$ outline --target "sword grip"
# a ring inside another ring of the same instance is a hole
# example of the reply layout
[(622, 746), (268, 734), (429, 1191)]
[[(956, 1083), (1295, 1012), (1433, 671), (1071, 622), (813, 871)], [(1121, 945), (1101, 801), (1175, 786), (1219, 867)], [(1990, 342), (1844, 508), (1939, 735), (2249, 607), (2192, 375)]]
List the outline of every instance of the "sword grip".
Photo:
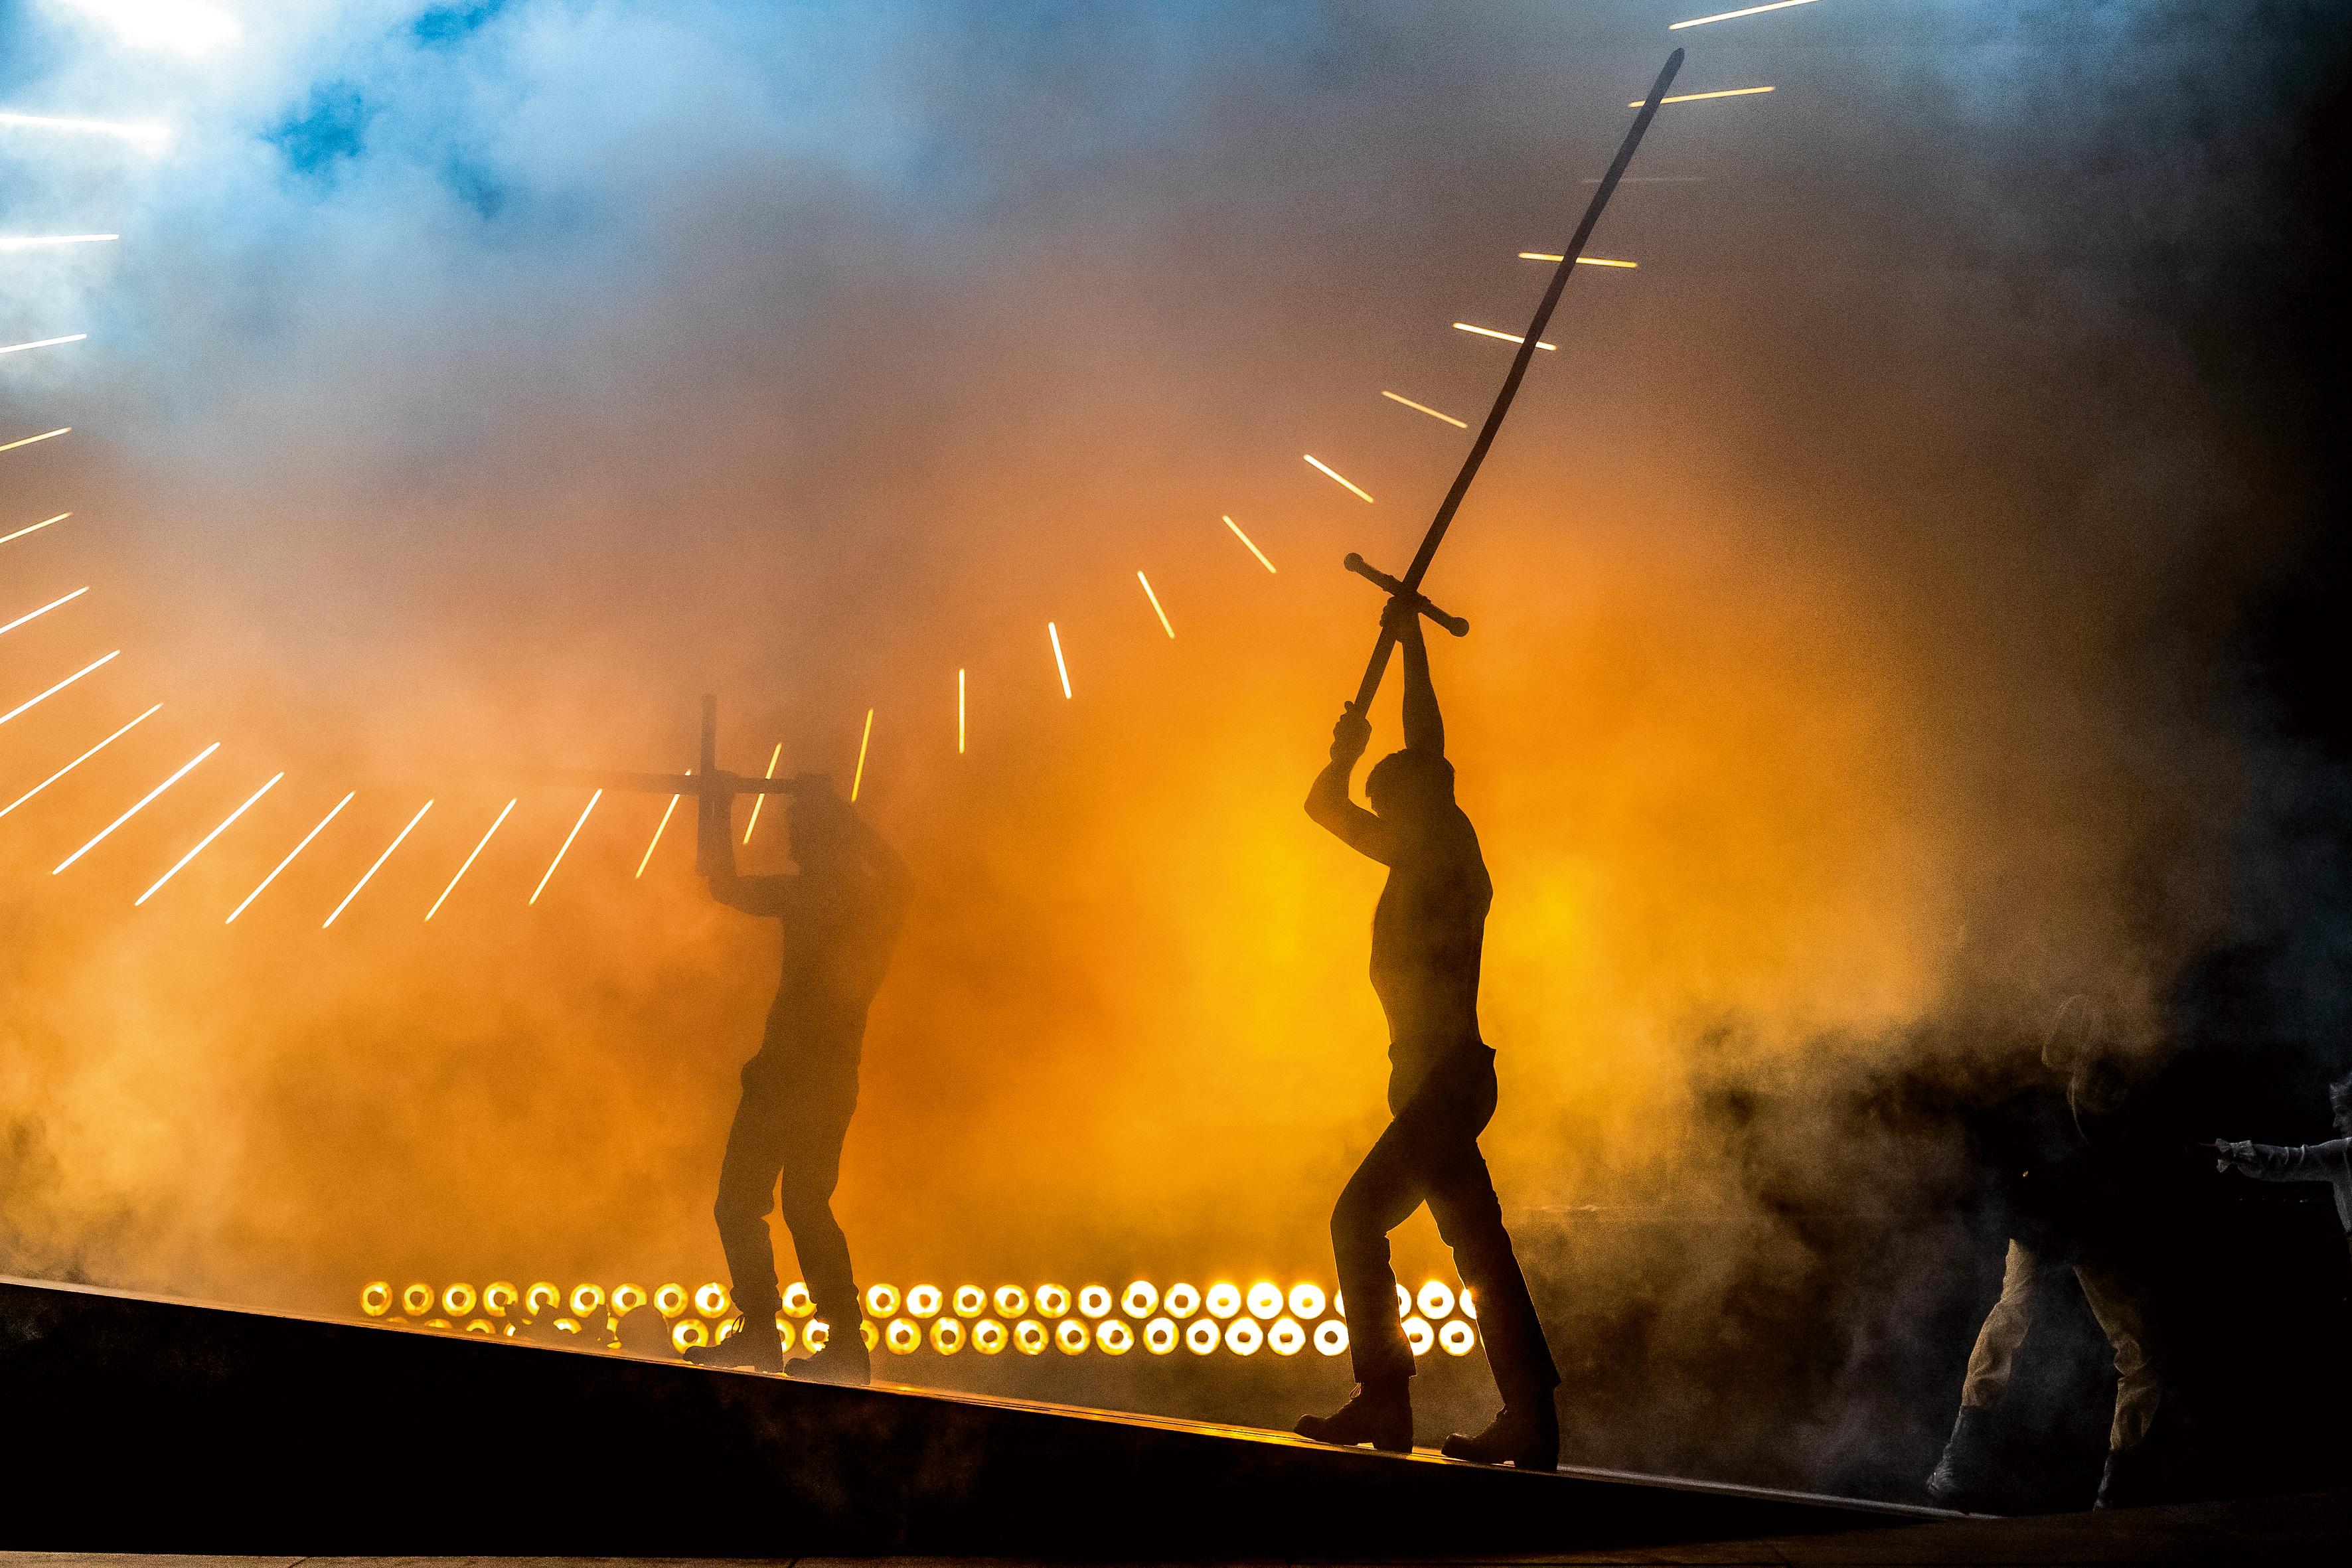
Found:
[(1394, 597), (1401, 597), (1412, 603), (1420, 614), (1456, 637), (1465, 637), (1470, 628), (1467, 620), (1444, 612), (1415, 590), (1409, 589), (1399, 580), (1370, 566), (1359, 553), (1350, 552), (1342, 563), (1346, 570), (1364, 577)]

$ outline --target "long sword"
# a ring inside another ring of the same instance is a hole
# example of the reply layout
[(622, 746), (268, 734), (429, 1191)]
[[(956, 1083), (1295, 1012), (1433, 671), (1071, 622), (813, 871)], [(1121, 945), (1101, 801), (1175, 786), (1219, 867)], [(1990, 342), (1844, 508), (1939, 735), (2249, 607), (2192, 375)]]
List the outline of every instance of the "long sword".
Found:
[[(1401, 584), (1405, 594), (1417, 596), (1423, 578), (1512, 404), (1541, 336), (1592, 230), (1621, 180), (1682, 62), (1685, 52), (1679, 47), (1672, 52), (1591, 201), (1555, 271), (1486, 418), (1453, 485), (1443, 500)], [(1396, 639), (1384, 628), (1379, 637), (1351, 708), (1355, 712), (1367, 713), (1381, 684)]]

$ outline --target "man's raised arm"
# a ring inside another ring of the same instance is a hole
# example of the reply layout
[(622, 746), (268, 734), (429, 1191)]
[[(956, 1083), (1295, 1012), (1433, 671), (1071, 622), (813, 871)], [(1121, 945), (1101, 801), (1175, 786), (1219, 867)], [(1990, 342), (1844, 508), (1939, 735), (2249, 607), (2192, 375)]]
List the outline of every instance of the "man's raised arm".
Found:
[(737, 872), (731, 830), (732, 775), (711, 774), (712, 787), (702, 790), (698, 796), (698, 865), (709, 880), (710, 891), (717, 901), (748, 914), (772, 915), (781, 908), (781, 885), (786, 879), (776, 877), (743, 878)]
[(1350, 703), (1334, 727), (1328, 763), (1315, 779), (1304, 806), (1310, 818), (1361, 853), (1387, 864), (1391, 858), (1381, 818), (1353, 802), (1350, 791), (1353, 772), (1370, 740), (1370, 721)]
[(1402, 658), (1402, 721), (1406, 749), (1443, 757), (1444, 748), (1444, 726), (1433, 682), (1421, 617), (1417, 606), (1403, 599), (1392, 599), (1383, 616), (1383, 626), (1397, 639)]

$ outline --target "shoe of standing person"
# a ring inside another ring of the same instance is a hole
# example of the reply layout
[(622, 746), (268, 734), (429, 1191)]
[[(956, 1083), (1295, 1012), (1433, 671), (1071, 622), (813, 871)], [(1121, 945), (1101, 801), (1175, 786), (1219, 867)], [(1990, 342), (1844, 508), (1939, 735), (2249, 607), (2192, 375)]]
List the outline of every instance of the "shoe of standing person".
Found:
[(1321, 1443), (1352, 1447), (1369, 1443), (1383, 1452), (1408, 1453), (1412, 1446), (1412, 1425), (1409, 1384), (1401, 1381), (1394, 1384), (1360, 1384), (1353, 1397), (1330, 1416), (1306, 1415), (1293, 1428), (1299, 1435)]
[(793, 1379), (849, 1386), (865, 1386), (871, 1381), (870, 1353), (859, 1334), (854, 1332), (830, 1337), (823, 1348), (812, 1355), (797, 1358), (786, 1364), (783, 1370)]
[(2109, 1450), (2094, 1505), (2095, 1510), (2143, 1507), (2160, 1501), (2162, 1489), (2151, 1444), (2145, 1441), (2132, 1448)]
[(781, 1338), (772, 1322), (764, 1326), (764, 1332), (738, 1319), (744, 1326), (712, 1345), (688, 1348), (682, 1354), (689, 1364), (774, 1373), (785, 1371)]
[(1446, 1457), (1477, 1463), (1549, 1471), (1557, 1469), (1559, 1440), (1557, 1416), (1548, 1399), (1539, 1405), (1507, 1405), (1479, 1434), (1453, 1434), (1443, 1442), (1440, 1451)]
[(1963, 1406), (1959, 1411), (1951, 1437), (1925, 1483), (1925, 1489), (1931, 1501), (1942, 1508), (1979, 1512), (1990, 1500), (1994, 1481), (1993, 1447), (1990, 1437), (1990, 1410)]

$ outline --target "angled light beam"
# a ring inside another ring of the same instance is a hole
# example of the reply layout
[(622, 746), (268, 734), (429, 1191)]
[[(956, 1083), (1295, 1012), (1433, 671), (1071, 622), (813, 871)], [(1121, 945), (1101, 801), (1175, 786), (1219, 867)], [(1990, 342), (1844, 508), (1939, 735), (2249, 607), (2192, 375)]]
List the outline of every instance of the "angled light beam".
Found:
[(84, 235), (27, 237), (0, 237), (0, 251), (25, 249), (119, 240), (120, 236), (115, 234), (91, 234)]
[(433, 918), (516, 805), (518, 800), (510, 798), (430, 908), (425, 919), (427, 922)]
[(215, 742), (158, 785), (92, 838), (53, 868), (53, 875), (61, 874), (90, 851), (217, 750), (221, 742)]
[(322, 924), (321, 930), (330, 928), (430, 809), (434, 802), (429, 798), (421, 808), (371, 866)]
[(0, 346), (0, 354), (4, 354), (71, 343), (87, 340), (88, 333), (75, 333), (67, 335)]
[[(1776, 89), (1771, 85), (1735, 89), (1728, 89), (1670, 96), (1659, 100), (1663, 104), (1688, 102), (1770, 93)], [(1633, 100), (1627, 107), (1637, 109), (1643, 107), (1643, 100)]]
[(0, 808), (0, 817), (4, 817), (37, 795), (158, 710), (161, 703), (152, 706), (16, 799), (5, 808)]
[(1171, 639), (1176, 636), (1161, 605), (1144, 574), (1139, 569), (1137, 575), (1152, 607), (1168, 637)]
[(1064, 695), (1067, 700), (1073, 696), (1056, 625), (1049, 621), (1048, 631)]
[(1468, 428), (1465, 422), (1385, 389), (1381, 395), (1391, 400), (1458, 428)]
[[(754, 805), (748, 822), (743, 842), (749, 844), (766, 796), (764, 792), (754, 795)], [(781, 754), (781, 741), (772, 752), (772, 756), (763, 777), (772, 780)]]
[(602, 789), (598, 788), (592, 795), (528, 901), (528, 905), (535, 905), (553, 874), (601, 798)]
[(1311, 455), (1305, 455), (1305, 461), (1368, 503), (1371, 503), (1374, 500), (1367, 492)]
[(110, 134), (151, 145), (159, 142), (169, 136), (168, 127), (154, 122), (129, 122), (37, 115), (15, 111), (0, 111), (0, 125), (27, 129)]
[[(1770, 0), (1769, 3), (1670, 24), (1668, 30), (1679, 30), (1814, 3), (1814, 0)], [(1663, 101), (1675, 101), (1670, 98)]]
[(870, 738), (875, 710), (869, 708), (865, 722), (850, 798), (853, 804), (857, 800)]
[(958, 673), (958, 693), (957, 714), (958, 755), (965, 754), (966, 745), (966, 669), (960, 668)]
[(35, 697), (25, 701), (5, 714), (0, 714), (0, 725), (4, 725), (119, 657), (121, 650), (116, 650), (98, 659)]
[[(1579, 256), (1577, 264), (1608, 268), (1628, 269), (1637, 268), (1639, 263), (1630, 260), (1610, 259)], [(1521, 251), (1517, 258), (1556, 264), (1565, 258), (1562, 254)]]
[(73, 514), (69, 511), (17, 530), (5, 535), (0, 535), (0, 544), (7, 543), (66, 520)]
[(1234, 521), (1229, 515), (1223, 518), (1223, 522), (1235, 536), (1270, 574), (1276, 573), (1276, 567)]
[(228, 915), (224, 923), (231, 923), (255, 900), (351, 802), (356, 796), (354, 792), (346, 795), (298, 844)]
[[(1455, 330), (1513, 343), (1522, 343), (1525, 340), (1523, 336), (1467, 323), (1458, 321), (1453, 324)], [(1547, 342), (1538, 342), (1538, 348), (1547, 351), (1556, 351), (1557, 346)]]
[(281, 770), (201, 839), (152, 886), (134, 901), (134, 907), (142, 906), (215, 840), (273, 788), (285, 775)]
[(71, 431), (72, 426), (59, 428), (0, 445), (0, 453), (64, 436)]
[(682, 796), (674, 794), (663, 814), (661, 819), (635, 874), (635, 879), (641, 879), (677, 806)]
[(64, 595), (5, 625), (0, 625), (0, 636), (12, 631), (86, 594), (89, 590), (86, 587)]

